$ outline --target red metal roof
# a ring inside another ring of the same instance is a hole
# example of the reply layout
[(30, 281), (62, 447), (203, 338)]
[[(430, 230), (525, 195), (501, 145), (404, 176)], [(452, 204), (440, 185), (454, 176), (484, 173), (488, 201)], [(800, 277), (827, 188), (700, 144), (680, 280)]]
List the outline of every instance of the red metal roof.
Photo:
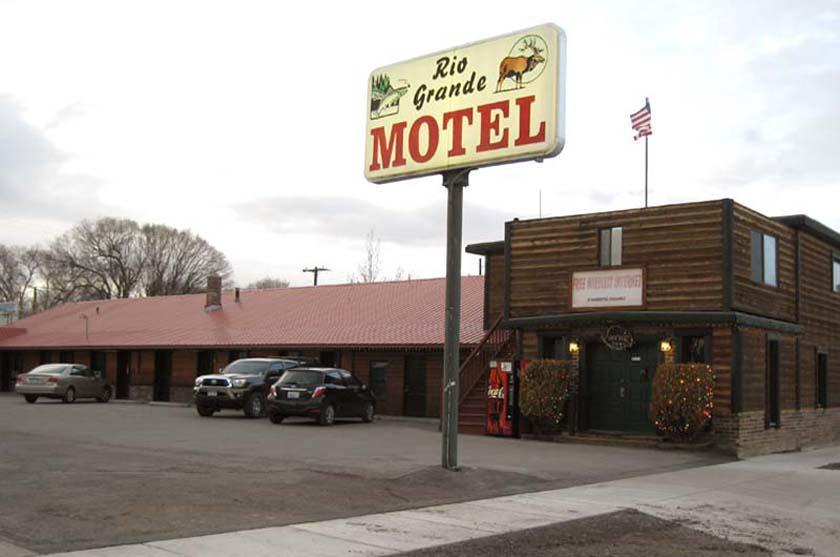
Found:
[[(110, 348), (229, 347), (267, 346), (274, 347), (423, 347), (442, 346), (444, 337), (444, 308), (445, 278), (405, 281), (262, 290), (242, 290), (239, 304), (235, 302), (233, 290), (222, 293), (222, 310), (205, 311), (205, 294), (200, 294), (69, 303), (14, 322), (14, 329), (25, 329), (25, 333), (8, 336), (0, 333), (0, 348)], [(483, 277), (462, 277), (461, 340), (463, 344), (477, 344), (483, 336)], [(86, 319), (88, 328), (87, 339), (85, 333)]]

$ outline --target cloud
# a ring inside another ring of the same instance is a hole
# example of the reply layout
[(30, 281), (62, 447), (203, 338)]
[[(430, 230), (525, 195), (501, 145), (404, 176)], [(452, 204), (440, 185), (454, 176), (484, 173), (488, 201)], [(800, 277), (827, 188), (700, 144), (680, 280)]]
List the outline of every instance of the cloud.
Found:
[[(238, 205), (235, 209), (239, 218), (259, 221), (274, 232), (283, 234), (294, 233), (315, 234), (328, 237), (362, 239), (369, 230), (373, 229), (382, 241), (417, 247), (439, 245), (445, 237), (446, 205), (442, 203), (399, 209), (384, 208), (360, 199), (341, 197), (319, 198), (298, 196), (270, 198)], [(505, 221), (513, 219), (515, 214), (471, 204), (464, 204), (463, 237), (465, 243), (503, 239)]]
[(836, 147), (840, 142), (840, 107), (837, 102), (837, 93), (840, 89), (840, 31), (825, 13), (814, 9), (797, 24), (787, 29), (767, 29), (752, 41), (754, 52), (752, 59), (742, 67), (754, 90), (764, 92), (751, 126), (744, 131), (738, 156), (732, 163), (721, 170), (718, 179), (722, 183), (743, 184), (762, 182), (801, 187), (822, 187), (828, 184), (837, 184), (840, 177), (840, 159), (836, 155)]
[[(100, 208), (97, 193), (99, 181), (91, 176), (66, 172), (65, 166), (69, 158), (52, 143), (44, 130), (36, 128), (24, 119), (21, 107), (8, 96), (0, 96), (0, 216), (23, 218), (53, 218), (64, 221), (81, 218)], [(54, 121), (64, 117), (59, 113)]]

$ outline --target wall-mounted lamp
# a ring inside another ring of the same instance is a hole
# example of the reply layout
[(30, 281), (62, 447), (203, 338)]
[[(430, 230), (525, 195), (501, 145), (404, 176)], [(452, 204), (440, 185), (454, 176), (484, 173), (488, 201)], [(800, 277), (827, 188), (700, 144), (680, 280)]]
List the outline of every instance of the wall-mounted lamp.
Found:
[(580, 347), (577, 341), (573, 340), (569, 342), (568, 349), (569, 353), (573, 353), (571, 354), (577, 353), (580, 351)]
[(673, 347), (671, 339), (665, 339), (660, 342), (660, 351), (664, 353), (671, 352), (673, 348)]

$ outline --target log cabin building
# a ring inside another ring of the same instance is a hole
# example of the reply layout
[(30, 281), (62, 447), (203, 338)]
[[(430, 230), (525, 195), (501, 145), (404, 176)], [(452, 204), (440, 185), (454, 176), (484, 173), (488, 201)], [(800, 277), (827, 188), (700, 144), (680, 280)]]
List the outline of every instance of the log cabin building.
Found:
[(840, 441), (840, 234), (803, 215), (769, 218), (729, 199), (714, 201), (532, 220), (506, 222), (504, 241), (467, 246), (467, 252), (486, 256), (485, 329), (499, 312), (504, 316), (500, 325), (515, 331), (517, 355), (522, 359), (553, 358), (573, 360), (580, 375), (574, 429), (601, 432), (654, 433), (649, 416), (650, 382), (658, 364), (665, 362), (706, 362), (716, 375), (711, 436), (719, 447), (743, 456)]
[[(15, 375), (49, 362), (77, 362), (104, 372), (117, 398), (182, 402), (190, 400), (196, 376), (214, 372), (240, 357), (297, 356), (305, 361), (350, 370), (370, 386), (377, 398), (378, 413), (435, 417), (439, 415), (443, 355), (444, 279), (435, 279), (261, 290), (222, 291), (219, 277), (210, 277), (206, 294), (110, 300), (70, 303), (21, 319), (9, 327), (0, 327), (0, 370), (3, 390), (12, 390)], [(461, 337), (465, 354), (476, 347), (482, 338), (483, 277), (463, 277)], [(473, 365), (479, 365), (480, 358), (473, 358)]]

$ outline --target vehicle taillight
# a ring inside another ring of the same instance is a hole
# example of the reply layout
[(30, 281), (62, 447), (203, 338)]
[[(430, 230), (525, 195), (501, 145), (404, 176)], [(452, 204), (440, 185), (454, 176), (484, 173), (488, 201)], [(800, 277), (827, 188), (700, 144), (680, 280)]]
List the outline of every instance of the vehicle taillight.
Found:
[(324, 386), (317, 386), (312, 395), (312, 398), (319, 398), (324, 396), (326, 390)]
[(23, 375), (18, 375), (16, 379), (16, 383), (23, 383), (25, 380), (25, 376)]
[(58, 381), (58, 377), (52, 376), (50, 376), (47, 381), (50, 383), (57, 383)]
[(276, 389), (274, 385), (271, 385), (269, 391), (269, 398), (275, 398), (276, 396)]

